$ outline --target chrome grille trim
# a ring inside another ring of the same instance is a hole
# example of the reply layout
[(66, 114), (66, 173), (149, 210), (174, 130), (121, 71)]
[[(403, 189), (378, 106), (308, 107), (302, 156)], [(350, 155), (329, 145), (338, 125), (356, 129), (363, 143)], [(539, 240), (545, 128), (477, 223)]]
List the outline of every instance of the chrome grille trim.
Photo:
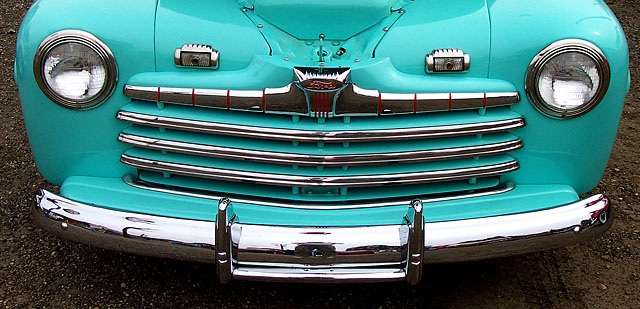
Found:
[[(325, 117), (359, 115), (370, 115), (416, 113), (472, 109), (510, 105), (520, 101), (520, 96), (518, 91), (503, 92), (436, 93), (388, 93), (361, 88), (349, 82), (344, 89), (337, 92), (337, 98), (330, 101), (331, 111), (326, 110)], [(125, 85), (123, 91), (124, 95), (134, 99), (157, 102), (173, 103), (194, 106), (270, 113), (313, 116), (314, 113), (303, 92), (294, 82), (282, 87), (253, 90), (212, 89)]]
[(495, 195), (505, 193), (515, 189), (515, 184), (510, 182), (501, 185), (497, 187), (477, 190), (472, 193), (464, 193), (460, 192), (439, 194), (435, 195), (385, 199), (349, 201), (345, 202), (321, 202), (293, 201), (270, 198), (262, 198), (258, 199), (247, 196), (226, 193), (218, 195), (214, 192), (190, 188), (186, 188), (149, 182), (128, 175), (122, 178), (126, 184), (139, 189), (148, 190), (158, 192), (213, 200), (217, 201), (225, 197), (231, 199), (236, 203), (273, 207), (315, 210), (330, 210), (353, 209), (398, 206), (405, 206), (415, 199), (419, 199), (424, 203), (431, 203)]
[(130, 134), (121, 133), (117, 139), (121, 142), (142, 148), (195, 155), (226, 159), (254, 161), (290, 165), (317, 166), (346, 166), (383, 164), (395, 162), (408, 163), (456, 159), (501, 154), (522, 148), (522, 143), (520, 139), (505, 142), (483, 145), (442, 149), (388, 153), (380, 153), (345, 155), (312, 155), (276, 152), (252, 150), (191, 143), (153, 138)]
[(142, 114), (133, 112), (119, 111), (116, 117), (117, 119), (139, 125), (189, 131), (210, 134), (289, 141), (314, 142), (365, 142), (389, 140), (404, 140), (447, 137), (480, 134), (487, 134), (507, 131), (525, 127), (525, 120), (521, 118), (479, 123), (475, 123), (439, 126), (391, 129), (363, 130), (337, 131), (317, 131), (261, 127), (183, 119)]
[(323, 188), (374, 186), (404, 184), (412, 184), (447, 181), (486, 177), (507, 173), (518, 169), (519, 165), (516, 160), (504, 163), (476, 167), (394, 174), (339, 176), (306, 176), (253, 172), (223, 169), (146, 159), (123, 154), (120, 159), (121, 163), (143, 170), (218, 180), (255, 183), (270, 185), (304, 187), (325, 187)]

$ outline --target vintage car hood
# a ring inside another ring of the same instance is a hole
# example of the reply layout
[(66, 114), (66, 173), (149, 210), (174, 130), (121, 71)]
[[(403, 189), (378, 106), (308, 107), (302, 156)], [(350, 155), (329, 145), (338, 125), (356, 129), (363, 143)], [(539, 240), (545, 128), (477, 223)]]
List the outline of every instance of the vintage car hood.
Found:
[(219, 71), (232, 71), (247, 68), (256, 55), (271, 55), (278, 59), (291, 59), (290, 65), (313, 66), (318, 62), (319, 35), (323, 33), (328, 41), (323, 48), (334, 56), (341, 47), (348, 52), (340, 57), (330, 57), (325, 60), (329, 66), (348, 66), (353, 68), (356, 59), (382, 59), (389, 58), (396, 69), (404, 73), (424, 75), (425, 55), (436, 49), (457, 48), (470, 55), (473, 63), (470, 70), (465, 76), (486, 77), (488, 71), (491, 35), (488, 9), (485, 0), (452, 1), (430, 0), (409, 1), (405, 0), (352, 0), (348, 1), (320, 0), (297, 1), (293, 0), (245, 0), (203, 1), (196, 7), (184, 6), (182, 1), (164, 0), (158, 2), (156, 14), (155, 42), (156, 46), (156, 70), (162, 72), (180, 70), (173, 64), (174, 50), (184, 44), (200, 44), (211, 45), (220, 52), (221, 56)]
[(305, 1), (283, 0), (246, 0), (240, 2), (247, 7), (253, 7), (256, 14), (284, 31), (299, 39), (317, 39), (319, 34), (323, 32), (328, 40), (343, 40), (353, 36), (374, 25), (391, 14), (393, 10), (399, 9), (410, 1), (404, 0), (309, 0)]

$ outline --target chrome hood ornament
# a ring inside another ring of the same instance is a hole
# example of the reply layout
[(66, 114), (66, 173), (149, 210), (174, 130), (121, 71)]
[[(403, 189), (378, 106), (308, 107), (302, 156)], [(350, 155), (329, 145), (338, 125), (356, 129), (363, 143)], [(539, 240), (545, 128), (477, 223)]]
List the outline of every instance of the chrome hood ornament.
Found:
[(309, 68), (297, 67), (293, 69), (297, 79), (296, 84), (305, 94), (309, 108), (314, 117), (326, 118), (334, 115), (336, 100), (340, 91), (346, 87), (348, 78), (351, 70), (348, 68)]

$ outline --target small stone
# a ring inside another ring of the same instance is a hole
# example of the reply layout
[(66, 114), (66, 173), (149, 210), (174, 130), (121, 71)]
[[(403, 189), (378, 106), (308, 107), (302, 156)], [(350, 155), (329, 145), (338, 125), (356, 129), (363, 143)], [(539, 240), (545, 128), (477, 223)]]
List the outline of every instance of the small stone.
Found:
[(126, 283), (122, 282), (120, 286), (122, 287), (120, 288), (126, 288), (127, 287)]
[(9, 34), (15, 34), (16, 32), (16, 30), (14, 29), (10, 29), (6, 32)]
[(607, 290), (607, 286), (603, 284), (600, 284), (599, 287), (599, 289), (603, 290)]
[(620, 169), (618, 168), (614, 168), (614, 171), (619, 172), (620, 172)]
[(609, 261), (611, 258), (611, 256), (609, 255), (603, 255), (600, 257), (604, 260), (605, 260)]

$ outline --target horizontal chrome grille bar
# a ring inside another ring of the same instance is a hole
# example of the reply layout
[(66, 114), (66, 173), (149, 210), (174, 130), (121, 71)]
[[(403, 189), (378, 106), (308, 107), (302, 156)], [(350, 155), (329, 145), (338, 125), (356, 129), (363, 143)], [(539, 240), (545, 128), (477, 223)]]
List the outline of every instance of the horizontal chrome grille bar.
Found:
[(516, 160), (504, 163), (475, 167), (432, 171), (392, 174), (345, 176), (306, 176), (253, 172), (223, 169), (146, 159), (123, 154), (120, 161), (125, 164), (139, 169), (158, 172), (227, 181), (247, 182), (271, 185), (303, 187), (349, 187), (372, 186), (403, 184), (411, 184), (457, 180), (492, 176), (507, 173), (518, 169), (519, 165)]
[(515, 184), (509, 182), (500, 186), (486, 189), (475, 190), (471, 193), (464, 192), (436, 194), (402, 198), (394, 198), (370, 200), (360, 200), (344, 202), (320, 202), (294, 201), (261, 197), (259, 199), (249, 196), (229, 194), (216, 194), (216, 192), (154, 183), (141, 180), (130, 175), (123, 177), (125, 183), (133, 187), (140, 189), (192, 197), (208, 199), (217, 201), (225, 197), (232, 199), (236, 203), (275, 207), (298, 209), (323, 210), (356, 209), (407, 205), (413, 200), (418, 199), (425, 203), (431, 203), (471, 198), (500, 194), (515, 190)]
[(117, 137), (120, 142), (143, 148), (194, 155), (237, 160), (243, 160), (291, 165), (318, 166), (346, 166), (383, 164), (396, 162), (407, 163), (454, 159), (501, 154), (522, 148), (522, 143), (520, 139), (493, 144), (452, 148), (390, 153), (357, 154), (349, 155), (311, 155), (251, 150), (200, 144), (160, 139), (122, 133)]
[(525, 127), (525, 122), (523, 118), (512, 119), (488, 122), (438, 126), (391, 129), (363, 130), (335, 131), (319, 131), (273, 128), (211, 122), (150, 115), (123, 111), (118, 111), (117, 119), (139, 125), (157, 127), (203, 133), (252, 138), (292, 141), (311, 142), (365, 142), (389, 140), (404, 140), (447, 137), (480, 134), (487, 134), (507, 131)]
[[(324, 102), (323, 112), (325, 117), (339, 116), (360, 115), (401, 114), (472, 109), (510, 105), (520, 101), (519, 93), (515, 91), (509, 92), (436, 93), (387, 93), (361, 88), (353, 84), (348, 85), (334, 97), (332, 94), (330, 102)], [(188, 88), (156, 87), (125, 85), (124, 90), (125, 95), (134, 99), (157, 102), (175, 103), (185, 105), (235, 110), (253, 111), (280, 114), (318, 116), (317, 104), (309, 104), (303, 91), (294, 82), (283, 87), (254, 90), (206, 89)]]

